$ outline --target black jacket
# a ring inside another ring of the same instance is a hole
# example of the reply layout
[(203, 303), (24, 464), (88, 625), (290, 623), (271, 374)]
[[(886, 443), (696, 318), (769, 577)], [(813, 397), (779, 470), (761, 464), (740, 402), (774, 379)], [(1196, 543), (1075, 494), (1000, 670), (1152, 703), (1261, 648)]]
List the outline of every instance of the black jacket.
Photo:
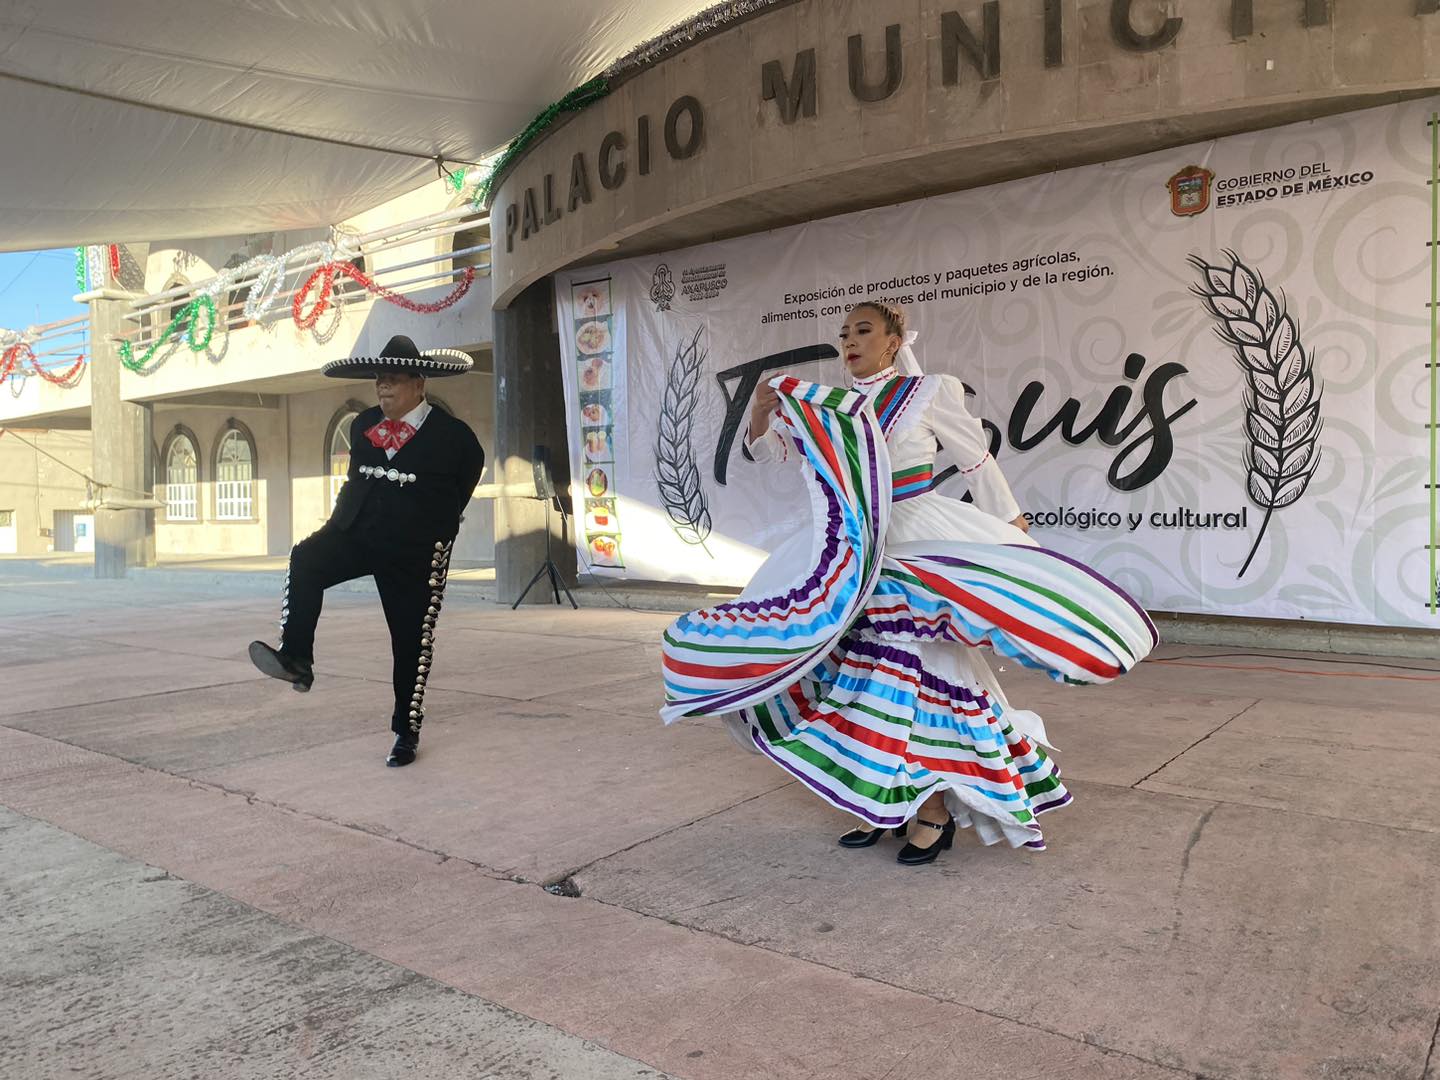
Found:
[[(346, 482), (337, 497), (329, 526), (347, 531), (363, 532), (369, 540), (402, 548), (424, 549), (455, 537), (463, 513), (484, 468), (484, 452), (470, 426), (434, 405), (413, 437), (390, 460), (384, 450), (373, 446), (364, 433), (384, 418), (379, 405), (365, 410), (352, 422), (350, 463)], [(365, 475), (361, 468), (391, 470), (416, 480), (403, 483), (380, 476)]]

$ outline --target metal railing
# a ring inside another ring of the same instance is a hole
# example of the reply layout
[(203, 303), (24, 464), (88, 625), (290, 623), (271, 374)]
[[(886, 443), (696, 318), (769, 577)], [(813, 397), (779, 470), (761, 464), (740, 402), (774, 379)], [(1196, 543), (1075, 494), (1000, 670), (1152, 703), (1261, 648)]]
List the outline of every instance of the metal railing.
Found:
[(90, 318), (88, 313), (63, 320), (29, 327), (20, 332), (0, 330), (0, 383), (6, 384), (17, 395), (31, 376), (64, 387), (79, 385), (87, 369), (90, 356)]
[[(387, 253), (482, 228), (488, 229), (488, 215), (465, 205), (361, 234), (333, 231), (330, 240), (310, 243), (283, 254), (256, 256), (240, 267), (222, 271), (205, 279), (132, 299), (123, 318), (134, 326), (116, 339), (129, 342), (131, 353), (137, 355), (161, 343), (181, 345), (190, 333), (223, 334), (248, 326), (272, 323), (291, 314), (296, 295), (310, 284), (309, 302), (319, 301), (317, 284), (308, 280), (323, 266), (350, 262), (381, 291), (398, 294), (460, 278), (468, 273), (488, 276), (490, 241), (441, 251), (384, 265)], [(368, 285), (343, 271), (331, 274), (327, 302), (342, 306), (370, 298)], [(206, 298), (203, 316), (197, 304)]]

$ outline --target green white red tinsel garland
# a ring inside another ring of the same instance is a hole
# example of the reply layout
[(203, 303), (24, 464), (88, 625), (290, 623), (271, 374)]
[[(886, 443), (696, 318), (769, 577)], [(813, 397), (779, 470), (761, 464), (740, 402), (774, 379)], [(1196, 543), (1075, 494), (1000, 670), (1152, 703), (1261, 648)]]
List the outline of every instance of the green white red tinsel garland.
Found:
[[(218, 319), (216, 305), (209, 295), (201, 295), (182, 307), (170, 321), (158, 339), (137, 359), (134, 355), (131, 343), (125, 340), (119, 342), (119, 353), (122, 365), (127, 369), (141, 375), (148, 375), (159, 367), (160, 363), (150, 364), (156, 356), (183, 328), (184, 340), (192, 352), (202, 353), (207, 351), (215, 331)], [(203, 335), (195, 332), (201, 313), (206, 315)]]
[[(434, 314), (455, 305), (469, 292), (476, 274), (475, 267), (465, 267), (451, 292), (434, 302), (419, 302), (381, 284), (354, 263), (353, 238), (337, 231), (331, 240), (303, 245), (278, 256), (263, 253), (216, 275), (173, 315), (157, 339), (137, 356), (131, 341), (119, 341), (118, 350), (123, 367), (142, 376), (154, 373), (182, 343), (193, 353), (208, 353), (216, 334), (228, 335), (228, 326), (218, 313), (236, 288), (247, 289), (243, 312), (247, 321), (258, 322), (272, 311), (284, 290), (291, 266), (322, 260), (295, 293), (290, 308), (297, 329), (310, 331), (320, 343), (329, 339), (337, 325), (333, 320), (324, 332), (316, 328), (326, 310), (340, 311), (333, 295), (337, 278), (348, 277), (377, 298), (414, 313)], [(9, 380), (13, 391), (32, 373), (59, 387), (77, 386), (83, 374), (85, 357), (81, 356), (64, 372), (40, 367), (28, 342), (22, 339), (0, 349), (0, 384)], [(119, 244), (76, 248), (76, 284), (81, 291), (105, 284), (107, 268), (112, 279), (120, 273)], [(449, 183), (460, 191), (467, 177), (464, 170), (450, 174)]]
[(377, 298), (415, 313), (434, 314), (455, 305), (467, 294), (475, 278), (475, 267), (465, 267), (453, 291), (434, 302), (418, 302), (381, 284), (347, 258), (336, 258), (345, 248), (343, 237), (341, 243), (326, 242), (302, 246), (281, 256), (260, 255), (215, 277), (195, 298), (178, 310), (156, 340), (138, 357), (127, 340), (118, 344), (122, 366), (140, 375), (152, 374), (182, 342), (192, 353), (207, 353), (216, 333), (229, 333), (219, 314), (219, 298), (235, 287), (237, 280), (257, 270), (243, 309), (247, 320), (258, 321), (272, 309), (282, 291), (289, 266), (319, 256), (325, 259), (295, 292), (291, 305), (292, 318), (298, 329), (311, 331), (319, 341), (327, 340), (334, 330), (319, 331), (316, 326), (325, 311), (335, 308), (334, 288), (337, 278), (348, 277)]

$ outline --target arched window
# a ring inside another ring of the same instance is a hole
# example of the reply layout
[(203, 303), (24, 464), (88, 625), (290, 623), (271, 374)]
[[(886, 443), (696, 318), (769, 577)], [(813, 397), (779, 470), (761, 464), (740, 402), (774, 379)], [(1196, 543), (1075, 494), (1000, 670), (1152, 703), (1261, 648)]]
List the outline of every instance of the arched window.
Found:
[(350, 436), (352, 422), (366, 407), (356, 400), (348, 400), (333, 416), (327, 428), (324, 445), (327, 507), (327, 511), (333, 511), (338, 494), (346, 480), (349, 468), (351, 447)]
[(246, 427), (235, 419), (230, 419), (216, 446), (215, 461), (215, 515), (217, 520), (251, 520), (255, 518), (254, 506), (255, 448), (253, 438)]
[(166, 440), (161, 456), (164, 481), (164, 501), (166, 505), (166, 518), (170, 521), (198, 521), (198, 485), (199, 477), (197, 441), (189, 430), (177, 425)]

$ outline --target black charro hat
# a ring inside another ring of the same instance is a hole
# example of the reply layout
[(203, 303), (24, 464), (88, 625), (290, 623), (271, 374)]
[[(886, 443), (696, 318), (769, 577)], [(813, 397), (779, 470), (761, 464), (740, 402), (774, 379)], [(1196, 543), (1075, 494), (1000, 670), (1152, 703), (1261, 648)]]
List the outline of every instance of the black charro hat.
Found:
[(429, 377), (441, 377), (462, 374), (470, 370), (474, 361), (461, 351), (446, 349), (436, 350), (429, 354), (421, 354), (411, 339), (403, 334), (392, 337), (378, 356), (359, 356), (333, 361), (324, 365), (321, 370), (324, 375), (337, 378), (370, 379), (382, 372), (398, 372)]

